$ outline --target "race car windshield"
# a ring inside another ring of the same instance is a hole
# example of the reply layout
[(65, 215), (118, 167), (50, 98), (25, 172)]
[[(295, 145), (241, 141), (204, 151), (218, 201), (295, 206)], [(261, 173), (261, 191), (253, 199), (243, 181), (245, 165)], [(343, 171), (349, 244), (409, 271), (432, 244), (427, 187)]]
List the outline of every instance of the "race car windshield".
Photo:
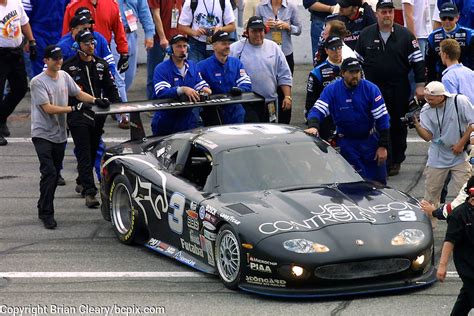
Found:
[(219, 193), (256, 191), (274, 189), (278, 190), (316, 187), (338, 183), (348, 183), (364, 181), (351, 166), (338, 154), (331, 148), (325, 153), (314, 142), (285, 143), (273, 144), (232, 149), (222, 153), (222, 163), (219, 167), (218, 173)]

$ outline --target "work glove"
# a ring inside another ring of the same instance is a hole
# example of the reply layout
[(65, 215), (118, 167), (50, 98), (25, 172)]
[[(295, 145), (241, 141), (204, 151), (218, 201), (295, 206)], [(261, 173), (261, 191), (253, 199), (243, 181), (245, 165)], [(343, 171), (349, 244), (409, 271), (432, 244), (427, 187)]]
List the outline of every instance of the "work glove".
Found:
[(32, 61), (36, 60), (37, 56), (37, 50), (36, 41), (30, 41), (29, 44), (29, 56), (31, 61)]
[(94, 100), (94, 104), (98, 107), (102, 109), (108, 108), (109, 107), (111, 103), (108, 98), (97, 98)]
[(129, 61), (128, 63), (129, 56), (125, 54), (126, 55), (121, 54), (123, 55), (120, 55), (120, 58), (117, 65), (117, 69), (119, 72), (120, 73), (124, 73), (129, 67)]
[(73, 112), (78, 111), (85, 112), (83, 111), (90, 110), (91, 112), (92, 105), (88, 103), (81, 102), (75, 105), (71, 106)]
[(242, 95), (242, 91), (243, 92), (241, 88), (237, 87), (232, 87), (230, 91), (230, 95), (233, 96), (238, 96)]

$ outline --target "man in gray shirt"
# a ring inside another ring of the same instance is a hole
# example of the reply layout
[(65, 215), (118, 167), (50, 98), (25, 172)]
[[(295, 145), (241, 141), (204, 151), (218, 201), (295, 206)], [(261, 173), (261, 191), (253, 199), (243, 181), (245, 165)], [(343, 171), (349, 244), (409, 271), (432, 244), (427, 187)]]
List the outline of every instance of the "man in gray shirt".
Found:
[(245, 107), (246, 113), (245, 122), (262, 122), (275, 121), (275, 103), (278, 97), (277, 92), (277, 86), (281, 87), (284, 97), (282, 104), (278, 107), (283, 111), (290, 111), (292, 103), (291, 93), (292, 81), (292, 77), (291, 72), (285, 57), (281, 49), (275, 42), (265, 39), (265, 26), (262, 18), (255, 16), (249, 19), (246, 30), (248, 37), (232, 44), (231, 47), (231, 56), (236, 57), (240, 59), (251, 79), (253, 91), (261, 95), (265, 98), (265, 106), (260, 104), (246, 105)]
[(436, 81), (432, 81), (426, 87), (424, 92), (427, 103), (421, 110), (420, 121), (415, 118), (415, 127), (418, 135), (426, 141), (431, 142), (428, 152), (428, 159), (424, 173), (425, 177), (425, 187), (424, 200), (431, 202), (436, 207), (438, 207), (442, 188), (449, 171), (451, 171), (454, 188), (455, 192), (458, 192), (464, 183), (469, 179), (471, 169), (464, 147), (468, 142), (472, 130), (471, 126), (474, 122), (474, 108), (465, 95), (452, 95), (446, 92), (444, 85), (440, 82)]
[[(54, 229), (57, 225), (54, 216), (54, 207), (53, 203), (59, 172), (64, 155), (67, 138), (66, 129), (66, 118), (65, 114), (74, 111), (89, 111), (93, 114), (90, 103), (94, 103), (95, 97), (81, 91), (79, 87), (67, 73), (60, 70), (63, 62), (61, 49), (53, 44), (45, 48), (44, 57), (44, 62), (47, 66), (46, 70), (31, 80), (31, 128), (32, 140), (40, 162), (40, 171), (41, 175), (40, 186), (40, 197), (37, 204), (39, 217), (47, 229)], [(89, 103), (80, 103), (74, 106), (68, 106), (68, 96), (75, 96), (78, 100)]]

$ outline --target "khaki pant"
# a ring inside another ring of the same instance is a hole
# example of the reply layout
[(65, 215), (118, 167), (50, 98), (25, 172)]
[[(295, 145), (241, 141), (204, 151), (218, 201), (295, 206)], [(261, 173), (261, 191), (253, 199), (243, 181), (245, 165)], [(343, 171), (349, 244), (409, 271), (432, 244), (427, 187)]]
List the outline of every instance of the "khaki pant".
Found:
[(441, 192), (448, 174), (451, 170), (451, 182), (454, 187), (454, 192), (458, 193), (461, 188), (467, 181), (471, 175), (471, 166), (469, 162), (465, 161), (465, 162), (449, 168), (435, 168), (427, 166), (424, 171), (425, 181), (425, 188), (424, 199), (432, 203), (437, 207), (439, 206)]

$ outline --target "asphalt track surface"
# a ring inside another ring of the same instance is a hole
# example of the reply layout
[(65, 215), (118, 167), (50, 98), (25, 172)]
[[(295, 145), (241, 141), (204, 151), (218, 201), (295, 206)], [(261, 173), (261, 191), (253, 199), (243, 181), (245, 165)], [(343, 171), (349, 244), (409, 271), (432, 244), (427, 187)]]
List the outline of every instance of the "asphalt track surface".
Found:
[[(276, 299), (227, 290), (217, 277), (205, 275), (140, 246), (127, 246), (118, 242), (114, 235), (110, 223), (103, 220), (98, 209), (85, 208), (84, 201), (74, 190), (75, 169), (76, 163), (72, 151), (73, 145), (68, 143), (63, 173), (68, 185), (57, 189), (55, 204), (58, 227), (52, 231), (44, 229), (37, 217), (36, 204), (39, 194), (39, 164), (30, 138), (30, 98), (26, 97), (9, 120), (12, 135), (9, 146), (0, 148), (0, 315), (255, 315), (384, 315), (449, 315), (461, 285), (451, 261), (447, 280), (424, 289), (414, 291), (356, 297), (329, 299)], [(407, 158), (399, 175), (389, 178), (389, 184), (418, 198), (423, 196), (423, 171), (428, 146), (410, 130)], [(302, 116), (305, 84), (310, 65), (298, 65), (295, 70), (293, 124), (303, 126)], [(129, 132), (117, 129), (115, 121), (108, 119), (106, 126), (106, 142), (111, 145), (127, 139)], [(135, 84), (128, 96), (130, 100), (139, 100), (144, 98), (145, 67), (140, 67)], [(435, 229), (437, 261), (446, 228), (446, 223), (438, 223)], [(144, 114), (144, 122), (150, 119)]]

